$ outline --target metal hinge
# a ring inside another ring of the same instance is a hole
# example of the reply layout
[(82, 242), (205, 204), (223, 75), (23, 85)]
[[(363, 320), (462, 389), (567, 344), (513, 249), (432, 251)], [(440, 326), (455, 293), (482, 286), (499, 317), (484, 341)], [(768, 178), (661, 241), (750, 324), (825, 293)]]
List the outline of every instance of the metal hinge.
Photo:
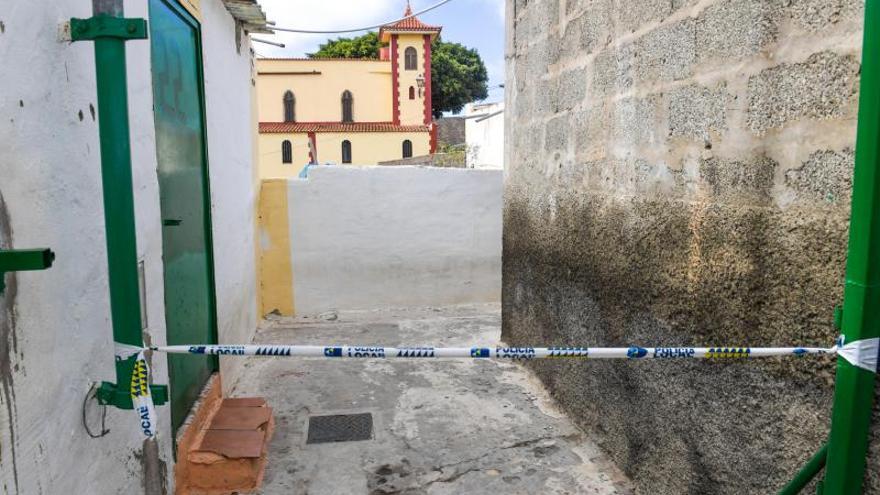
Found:
[(63, 40), (75, 41), (94, 40), (100, 38), (139, 39), (147, 39), (147, 20), (140, 18), (123, 18), (106, 15), (99, 15), (86, 19), (73, 18), (67, 23), (63, 24), (59, 30), (59, 38)]

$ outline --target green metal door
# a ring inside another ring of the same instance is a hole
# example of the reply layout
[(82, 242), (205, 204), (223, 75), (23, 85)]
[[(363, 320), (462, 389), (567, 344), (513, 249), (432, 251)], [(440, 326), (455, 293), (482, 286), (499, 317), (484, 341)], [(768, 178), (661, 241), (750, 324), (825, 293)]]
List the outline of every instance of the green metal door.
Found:
[[(209, 199), (204, 116), (200, 34), (199, 23), (176, 4), (162, 0), (149, 0), (153, 92), (163, 237), (163, 253), (166, 327), (168, 345), (216, 343), (215, 304)], [(172, 424), (175, 431), (181, 425), (209, 377), (217, 368), (217, 359), (209, 356), (169, 355), (170, 389)]]

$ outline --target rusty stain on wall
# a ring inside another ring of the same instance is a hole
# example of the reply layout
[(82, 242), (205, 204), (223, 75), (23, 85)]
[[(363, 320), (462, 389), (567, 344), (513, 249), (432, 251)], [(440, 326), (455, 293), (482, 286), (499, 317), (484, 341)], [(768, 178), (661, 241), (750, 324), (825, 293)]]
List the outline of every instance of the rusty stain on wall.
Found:
[[(17, 280), (14, 272), (5, 273), (6, 283), (5, 291), (0, 297), (0, 394), (0, 398), (5, 406), (7, 411), (10, 444), (9, 448), (16, 491), (18, 493), (18, 476), (16, 462), (16, 443), (15, 420), (16, 415), (12, 360), (18, 351), (18, 344), (15, 329), (15, 301), (17, 290)], [(0, 192), (0, 249), (8, 249), (12, 247), (12, 231), (11, 224), (2, 194)], [(3, 448), (0, 444), (0, 463), (3, 462)]]

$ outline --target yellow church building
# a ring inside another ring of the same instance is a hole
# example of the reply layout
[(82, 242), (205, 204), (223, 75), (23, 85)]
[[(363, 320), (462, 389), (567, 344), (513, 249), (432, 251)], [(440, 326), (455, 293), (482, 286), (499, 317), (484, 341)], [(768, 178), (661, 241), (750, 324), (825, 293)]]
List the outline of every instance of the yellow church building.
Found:
[(312, 158), (311, 153), (314, 148), (317, 163), (373, 165), (379, 162), (434, 153), (436, 141), (431, 109), (431, 43), (442, 27), (427, 25), (412, 15), (408, 5), (403, 20), (381, 27), (379, 39), (388, 44), (372, 59), (284, 58), (257, 59), (257, 88), (259, 128), (259, 168), (261, 177), (295, 177)]

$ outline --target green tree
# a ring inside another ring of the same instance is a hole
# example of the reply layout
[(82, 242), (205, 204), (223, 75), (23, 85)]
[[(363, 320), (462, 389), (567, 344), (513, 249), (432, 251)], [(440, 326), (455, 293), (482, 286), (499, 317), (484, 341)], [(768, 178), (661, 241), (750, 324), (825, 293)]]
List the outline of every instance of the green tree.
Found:
[(366, 34), (358, 37), (348, 38), (341, 37), (334, 40), (330, 40), (320, 45), (318, 51), (307, 55), (311, 58), (378, 58), (379, 48), (384, 45), (379, 41), (377, 32), (370, 32)]
[[(477, 100), (485, 99), (488, 95), (487, 81), (488, 75), (484, 64), (477, 50), (466, 47), (458, 43), (446, 42), (437, 37), (432, 44), (432, 62), (431, 66), (432, 82), (432, 112), (435, 117), (440, 117), (445, 112), (460, 112), (467, 103)], [(319, 45), (319, 50), (307, 56), (314, 58), (374, 58), (378, 56), (379, 47), (384, 46), (379, 40), (377, 33), (371, 32), (361, 36), (352, 38), (338, 38)]]
[(488, 79), (487, 71), (479, 53), (458, 43), (445, 42), (438, 38), (433, 42), (432, 49), (431, 75), (432, 82), (432, 110), (434, 117), (440, 117), (444, 112), (451, 111), (456, 113), (461, 111), (466, 104), (476, 100), (485, 99), (488, 95), (487, 83)]

